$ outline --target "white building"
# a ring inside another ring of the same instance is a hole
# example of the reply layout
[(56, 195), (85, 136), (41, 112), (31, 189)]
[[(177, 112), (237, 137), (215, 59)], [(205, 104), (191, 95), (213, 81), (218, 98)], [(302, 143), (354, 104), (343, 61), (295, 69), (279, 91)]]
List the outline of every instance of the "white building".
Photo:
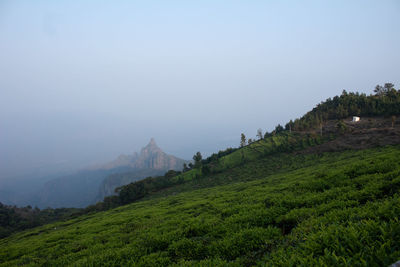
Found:
[(360, 121), (360, 117), (356, 116), (353, 116), (353, 117), (352, 121), (355, 122), (356, 122)]

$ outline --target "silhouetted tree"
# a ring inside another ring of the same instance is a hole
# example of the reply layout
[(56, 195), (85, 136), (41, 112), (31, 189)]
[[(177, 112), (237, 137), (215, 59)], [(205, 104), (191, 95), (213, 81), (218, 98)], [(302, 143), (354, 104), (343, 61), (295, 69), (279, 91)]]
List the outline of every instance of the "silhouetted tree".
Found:
[(197, 152), (193, 157), (194, 163), (194, 167), (196, 168), (201, 166), (202, 156), (200, 152)]
[(386, 93), (394, 89), (394, 84), (392, 83), (385, 83), (384, 85), (385, 91)]
[(246, 144), (246, 137), (243, 132), (242, 134), (241, 132), (241, 136), (240, 147), (244, 147)]
[(378, 95), (382, 95), (384, 92), (384, 88), (380, 85), (376, 85), (375, 89), (374, 90), (375, 94)]
[(279, 133), (283, 131), (284, 131), (284, 129), (279, 123), (275, 128), (275, 133)]
[(394, 84), (390, 83), (385, 83), (384, 86), (378, 85), (375, 87), (374, 91), (376, 94), (376, 95), (380, 96), (387, 95), (390, 91), (394, 90)]
[(290, 120), (285, 126), (285, 130), (289, 131), (290, 133), (292, 130), (292, 128), (294, 124), (292, 120)]
[(257, 136), (259, 139), (260, 141), (263, 137), (262, 130), (260, 127), (257, 131)]

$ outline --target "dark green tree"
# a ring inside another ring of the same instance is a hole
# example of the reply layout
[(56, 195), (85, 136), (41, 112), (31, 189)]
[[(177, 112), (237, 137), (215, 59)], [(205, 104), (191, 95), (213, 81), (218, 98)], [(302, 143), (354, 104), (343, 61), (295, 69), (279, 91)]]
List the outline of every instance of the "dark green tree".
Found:
[(240, 147), (244, 147), (246, 144), (246, 137), (243, 132), (242, 134), (241, 132), (241, 136)]
[(378, 96), (382, 96), (384, 93), (384, 88), (380, 85), (376, 85), (375, 89), (374, 90), (375, 94)]
[(194, 167), (197, 168), (201, 166), (202, 156), (200, 152), (197, 152), (193, 157), (194, 163)]
[(291, 132), (294, 124), (292, 120), (290, 120), (285, 126), (285, 130), (289, 131), (290, 132)]
[(263, 137), (262, 129), (260, 127), (257, 131), (257, 135), (255, 136), (257, 136), (260, 141)]
[(284, 131), (284, 129), (279, 123), (275, 128), (275, 132), (277, 133), (281, 133), (280, 132)]
[(386, 93), (394, 89), (394, 84), (392, 83), (385, 83), (384, 85), (385, 93)]

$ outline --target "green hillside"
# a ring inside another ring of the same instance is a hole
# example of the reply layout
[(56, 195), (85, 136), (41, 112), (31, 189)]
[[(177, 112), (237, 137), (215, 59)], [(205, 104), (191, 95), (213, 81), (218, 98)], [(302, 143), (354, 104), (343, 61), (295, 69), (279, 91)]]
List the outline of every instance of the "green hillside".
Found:
[[(190, 187), (183, 184), (175, 188), (177, 192), (160, 192), (151, 198), (103, 212), (88, 214), (68, 221), (55, 223), (15, 234), (0, 241), (0, 266), (27, 265), (62, 266), (66, 265), (81, 266), (152, 266), (173, 265), (200, 266), (251, 265), (258, 264), (287, 266), (294, 265), (312, 266), (317, 265), (344, 266), (386, 266), (400, 259), (400, 225), (398, 219), (400, 208), (400, 146), (389, 146), (356, 151), (333, 152), (320, 154), (278, 153), (256, 159), (221, 172), (190, 181)], [(205, 186), (208, 180), (214, 180), (213, 186)]]
[[(165, 191), (174, 191), (183, 189), (190, 190), (193, 188), (198, 188), (199, 183), (209, 187), (232, 181), (225, 179), (226, 175), (235, 167), (253, 162), (259, 159), (269, 157), (266, 163), (273, 172), (277, 170), (276, 165), (273, 164), (274, 159), (270, 157), (278, 153), (297, 151), (320, 144), (329, 140), (333, 136), (323, 137), (315, 134), (282, 132), (276, 135), (261, 139), (239, 149), (234, 149), (230, 148), (213, 155), (204, 160), (200, 160), (191, 167), (181, 172), (170, 170), (164, 176), (150, 177), (129, 184), (118, 188), (118, 195), (107, 197), (101, 202), (86, 208), (82, 213), (107, 210), (121, 205), (125, 205), (145, 198), (149, 198), (159, 194)], [(283, 161), (291, 161), (290, 157), (280, 160), (282, 165), (286, 163)], [(238, 181), (245, 179), (238, 175)], [(265, 176), (267, 174), (264, 169), (262, 172)]]
[[(283, 127), (279, 125), (271, 132), (237, 148), (229, 148), (202, 159), (200, 153), (195, 153), (194, 162), (181, 171), (169, 171), (163, 176), (151, 177), (120, 187), (117, 195), (106, 197), (103, 201), (74, 213), (61, 210), (48, 221), (59, 218), (64, 220), (16, 233), (0, 240), (0, 266), (240, 266), (388, 266), (400, 259), (400, 126), (400, 91), (395, 90), (390, 83), (376, 88), (376, 95), (363, 95), (345, 92), (322, 103), (299, 119), (290, 122)], [(18, 218), (8, 207), (2, 207), (0, 214), (1, 226), (6, 225), (6, 235), (28, 227), (19, 227)], [(351, 115), (361, 115), (363, 119), (356, 123), (351, 122)]]
[[(168, 172), (163, 176), (157, 177), (150, 177), (143, 180), (120, 187), (117, 196), (108, 197), (102, 202), (87, 208), (85, 212), (105, 210), (137, 201), (164, 190), (174, 188), (183, 184), (191, 186), (191, 180), (201, 180), (213, 174), (222, 173), (240, 165), (246, 164), (255, 160), (282, 152), (286, 153), (310, 149), (315, 146), (322, 147), (314, 152), (334, 151), (348, 149), (362, 149), (379, 146), (396, 144), (400, 144), (400, 132), (398, 126), (399, 122), (397, 117), (400, 113), (400, 90), (394, 89), (394, 85), (388, 82), (383, 86), (377, 85), (373, 94), (369, 95), (343, 91), (341, 95), (320, 103), (315, 108), (297, 120), (288, 122), (285, 126), (277, 125), (272, 132), (266, 132), (263, 137), (261, 128), (257, 134), (259, 140), (249, 138), (246, 146), (246, 137), (242, 134), (240, 148), (230, 148), (213, 154), (208, 158), (202, 161), (200, 152), (197, 152), (193, 158), (195, 162), (190, 167), (184, 166), (183, 173), (174, 171)], [(362, 115), (363, 119), (357, 123), (351, 123), (352, 115)], [(213, 179), (207, 179), (208, 186), (215, 184)]]

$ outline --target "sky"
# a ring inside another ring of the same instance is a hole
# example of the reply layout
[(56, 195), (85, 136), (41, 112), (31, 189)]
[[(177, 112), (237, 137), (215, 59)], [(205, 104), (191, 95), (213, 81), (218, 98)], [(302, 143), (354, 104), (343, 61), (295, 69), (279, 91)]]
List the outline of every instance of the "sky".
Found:
[(323, 100), (341, 93), (343, 89), (371, 94), (375, 85), (390, 82), (400, 89), (399, 53), (400, 33), (400, 0), (362, 1), (335, 0), (329, 1), (152, 1), (10, 1), (0, 0), (0, 181), (10, 177), (33, 177), (63, 170), (75, 169), (110, 160), (121, 154), (130, 154), (144, 147), (152, 136), (164, 151), (189, 160), (197, 150), (207, 155), (225, 148), (238, 146), (241, 132), (253, 138), (258, 128), (270, 131), (277, 125), (301, 116)]

